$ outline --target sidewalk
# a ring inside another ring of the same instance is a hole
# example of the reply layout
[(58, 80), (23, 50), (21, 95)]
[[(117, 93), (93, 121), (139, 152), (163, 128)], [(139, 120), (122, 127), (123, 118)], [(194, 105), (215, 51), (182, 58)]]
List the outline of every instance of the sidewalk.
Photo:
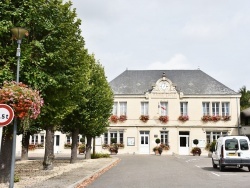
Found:
[[(39, 170), (41, 164), (42, 166), (43, 156), (40, 154), (33, 154), (35, 153), (29, 155), (29, 161), (19, 161), (17, 156), (16, 168), (17, 167), (23, 171), (22, 175), (23, 174), (30, 170), (31, 171), (30, 176), (21, 176), (20, 181), (14, 184), (15, 188), (32, 188), (36, 187), (43, 188), (79, 188), (86, 187), (86, 185), (92, 182), (96, 178), (103, 173), (111, 168), (121, 160), (116, 156), (111, 156), (111, 158), (89, 159), (84, 159), (84, 155), (78, 155), (78, 160), (76, 163), (72, 164), (69, 163), (70, 158), (70, 154), (55, 154), (55, 166), (53, 170), (49, 171)], [(38, 164), (35, 167), (35, 162)], [(28, 167), (30, 164), (30, 168)]]

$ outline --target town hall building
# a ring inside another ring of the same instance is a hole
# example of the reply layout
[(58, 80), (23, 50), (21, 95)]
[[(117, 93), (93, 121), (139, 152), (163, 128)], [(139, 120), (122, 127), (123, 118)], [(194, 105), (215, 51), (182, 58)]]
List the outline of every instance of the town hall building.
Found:
[[(158, 137), (162, 145), (167, 146), (162, 154), (170, 154), (189, 155), (194, 145), (193, 140), (197, 139), (199, 142), (197, 146), (201, 148), (203, 154), (208, 153), (205, 149), (206, 145), (224, 135), (236, 135), (240, 134), (240, 94), (227, 87), (204, 72), (199, 70), (126, 70), (109, 82), (114, 94), (114, 101), (113, 110), (110, 119), (110, 125), (107, 132), (95, 139), (95, 148), (96, 152), (109, 153), (108, 147), (113, 139), (120, 146), (118, 154), (153, 154), (153, 148), (157, 145), (155, 141)], [(56, 131), (55, 136), (55, 153), (71, 152), (65, 148), (65, 144), (71, 143), (71, 136)], [(41, 133), (32, 136), (30, 140), (32, 144), (43, 144), (39, 142), (44, 142), (45, 135)], [(16, 150), (20, 152), (19, 145)]]
[[(227, 87), (202, 71), (198, 70), (126, 70), (109, 83), (114, 93), (114, 103), (112, 115), (110, 121), (110, 126), (107, 133), (102, 136), (99, 141), (100, 145), (105, 144), (110, 144), (112, 138), (116, 139), (117, 143), (123, 143), (124, 149), (119, 149), (119, 153), (128, 153), (149, 154), (153, 152), (153, 148), (157, 145), (155, 142), (156, 138), (160, 139), (161, 143), (170, 146), (164, 153), (171, 154), (189, 155), (192, 147), (195, 147), (192, 140), (196, 139), (200, 141), (198, 145), (204, 153), (206, 144), (211, 142), (224, 135), (235, 135), (239, 134), (240, 94)], [(99, 150), (103, 151), (100, 146)]]

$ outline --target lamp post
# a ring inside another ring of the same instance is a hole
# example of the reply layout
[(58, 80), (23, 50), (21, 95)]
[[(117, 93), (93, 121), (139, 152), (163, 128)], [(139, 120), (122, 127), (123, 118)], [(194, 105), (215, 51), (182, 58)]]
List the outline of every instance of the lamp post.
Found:
[[(28, 32), (26, 29), (19, 27), (15, 27), (11, 29), (13, 36), (17, 41), (17, 43), (18, 45), (16, 54), (17, 58), (17, 69), (16, 78), (16, 82), (19, 83), (19, 71), (20, 57), (21, 51), (20, 47), (22, 39)], [(16, 146), (16, 142), (17, 124), (17, 120), (16, 116), (14, 120), (13, 137), (12, 154), (11, 166), (11, 170), (10, 179), (9, 188), (13, 188), (14, 186), (14, 176), (15, 164)]]

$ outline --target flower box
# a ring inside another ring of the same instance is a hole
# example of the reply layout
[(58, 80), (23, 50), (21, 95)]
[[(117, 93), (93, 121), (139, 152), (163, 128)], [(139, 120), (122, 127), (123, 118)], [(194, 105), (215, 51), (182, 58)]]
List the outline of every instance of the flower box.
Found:
[(231, 116), (222, 116), (221, 120), (222, 119), (224, 121), (229, 121), (231, 118)]
[(121, 122), (123, 122), (127, 120), (127, 116), (125, 115), (120, 115), (119, 120)]
[(159, 119), (162, 123), (167, 123), (169, 119), (168, 116), (160, 116)]
[(160, 147), (164, 149), (162, 150), (170, 150), (170, 146), (167, 144), (160, 144)]
[(178, 118), (179, 121), (183, 121), (184, 122), (188, 120), (189, 120), (189, 116), (185, 115), (180, 115)]
[(112, 123), (117, 123), (119, 119), (117, 115), (111, 115), (110, 120)]
[(149, 116), (147, 115), (141, 115), (139, 119), (144, 122), (147, 122), (149, 120)]
[(211, 121), (217, 122), (217, 121), (221, 120), (221, 116), (211, 116)]
[(102, 144), (102, 148), (104, 149), (108, 149), (109, 147), (109, 145), (107, 144)]

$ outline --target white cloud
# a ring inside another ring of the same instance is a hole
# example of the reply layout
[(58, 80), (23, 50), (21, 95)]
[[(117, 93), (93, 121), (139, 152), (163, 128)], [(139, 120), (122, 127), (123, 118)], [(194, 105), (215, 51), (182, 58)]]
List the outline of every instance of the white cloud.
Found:
[(184, 55), (179, 53), (180, 54), (176, 54), (166, 62), (162, 62), (158, 61), (151, 64), (146, 68), (149, 70), (155, 70), (166, 69), (170, 70), (173, 69), (192, 69), (192, 68), (188, 62), (188, 60)]

